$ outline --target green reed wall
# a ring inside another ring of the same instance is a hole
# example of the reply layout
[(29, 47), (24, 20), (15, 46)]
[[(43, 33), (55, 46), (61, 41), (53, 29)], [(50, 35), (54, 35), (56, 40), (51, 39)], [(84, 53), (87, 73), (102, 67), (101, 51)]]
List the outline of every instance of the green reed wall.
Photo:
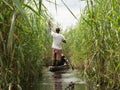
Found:
[[(20, 87), (21, 85), (22, 87), (22, 82), (27, 82), (34, 79), (36, 77), (40, 76), (41, 74), (42, 64), (44, 63), (43, 59), (48, 59), (48, 58), (51, 54), (50, 49), (50, 45), (51, 39), (49, 39), (50, 36), (48, 30), (46, 30), (46, 21), (49, 16), (48, 16), (46, 11), (44, 7), (42, 7), (42, 3), (41, 0), (37, 1), (33, 0), (33, 1), (24, 2), (21, 0), (2, 0), (0, 3), (0, 88), (7, 90), (9, 86), (10, 88), (12, 83)], [(36, 3), (38, 3), (39, 2), (38, 6)]]
[(119, 12), (120, 6), (120, 1), (118, 0), (88, 0), (86, 1), (87, 5), (83, 12), (79, 22), (76, 26), (76, 27), (72, 29), (72, 28), (66, 33), (67, 41), (69, 46), (66, 46), (67, 52), (69, 52), (69, 56), (73, 65), (77, 67), (84, 68), (85, 73), (83, 74), (86, 75), (90, 80), (94, 80), (94, 81), (98, 86), (100, 85), (101, 86), (103, 85), (108, 86), (112, 88), (116, 88), (119, 89), (120, 80), (119, 74), (120, 74), (119, 70), (120, 70), (120, 27), (120, 10)]

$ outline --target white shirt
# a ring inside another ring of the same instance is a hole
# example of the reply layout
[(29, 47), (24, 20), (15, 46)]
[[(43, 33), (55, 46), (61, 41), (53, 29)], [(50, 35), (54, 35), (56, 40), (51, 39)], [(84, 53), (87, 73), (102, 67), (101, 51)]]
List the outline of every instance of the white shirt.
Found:
[(53, 39), (52, 48), (58, 49), (62, 49), (62, 46), (61, 45), (63, 40), (65, 40), (65, 38), (62, 34), (53, 32), (52, 30), (51, 33), (52, 37), (53, 35)]

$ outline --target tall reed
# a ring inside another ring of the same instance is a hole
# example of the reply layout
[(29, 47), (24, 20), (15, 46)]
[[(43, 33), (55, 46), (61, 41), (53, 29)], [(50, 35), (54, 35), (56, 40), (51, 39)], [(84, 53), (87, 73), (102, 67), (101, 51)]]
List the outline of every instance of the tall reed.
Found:
[(85, 74), (90, 80), (94, 80), (95, 83), (100, 87), (106, 86), (113, 89), (120, 89), (120, 84), (119, 86), (120, 81), (119, 78), (120, 80), (119, 73), (120, 75), (119, 69), (120, 71), (120, 61), (119, 63), (120, 57), (120, 29), (119, 31), (120, 27), (120, 10), (119, 12), (120, 7), (119, 4), (120, 4), (119, 0), (87, 0), (87, 5), (84, 11), (83, 12), (79, 22), (75, 28), (73, 29), (75, 30), (70, 31), (66, 34), (68, 41), (69, 47), (68, 46), (65, 48), (69, 48), (70, 53), (71, 57), (71, 61), (73, 62), (75, 66), (81, 65), (82, 62), (84, 64), (84, 68)]
[[(4, 90), (7, 90), (9, 86), (10, 89), (12, 85), (17, 85), (15, 86), (20, 87), (21, 86), (24, 90), (22, 82), (23, 83), (26, 82), (34, 81), (33, 80), (41, 75), (42, 66), (44, 62), (43, 59), (48, 59), (48, 58), (50, 55), (50, 46), (51, 40), (47, 38), (49, 38), (49, 34), (47, 30), (46, 29), (46, 22), (47, 18), (49, 18), (45, 9), (42, 5), (42, 0), (39, 0), (39, 5), (35, 4), (38, 3), (38, 2), (34, 0), (32, 1), (24, 2), (24, 0), (2, 0), (0, 3), (0, 27), (0, 88)], [(33, 7), (36, 6), (36, 8)]]

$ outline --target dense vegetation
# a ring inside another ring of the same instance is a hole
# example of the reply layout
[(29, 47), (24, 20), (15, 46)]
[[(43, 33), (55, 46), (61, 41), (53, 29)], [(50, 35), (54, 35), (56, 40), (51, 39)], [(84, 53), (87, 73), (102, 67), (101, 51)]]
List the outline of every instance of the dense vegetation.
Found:
[[(51, 55), (51, 41), (48, 29), (46, 23), (50, 17), (46, 10), (45, 5), (42, 4), (41, 0), (28, 0), (26, 3), (25, 0), (2, 0), (0, 3), (0, 89), (6, 90), (13, 85), (24, 88), (22, 82), (29, 82), (29, 81), (39, 77), (41, 75), (42, 65), (47, 64), (45, 60), (50, 61)], [(87, 5), (83, 12), (81, 17), (79, 21), (75, 27), (70, 29), (64, 33), (66, 37), (67, 41), (66, 45), (64, 45), (64, 54), (70, 59), (73, 66), (79, 68), (83, 70), (83, 74), (88, 81), (92, 81), (99, 88), (103, 88), (100, 90), (105, 90), (111, 88), (115, 90), (120, 89), (120, 0), (86, 0)], [(106, 86), (105, 89), (102, 86)]]
[[(22, 82), (27, 82), (31, 79), (32, 79), (41, 75), (41, 71), (43, 62), (43, 58), (44, 60), (46, 59), (50, 56), (51, 52), (49, 51), (50, 49), (50, 44), (51, 39), (49, 39), (49, 33), (46, 29), (46, 21), (48, 17), (47, 13), (45, 9), (42, 5), (41, 0), (37, 1), (33, 0), (34, 1), (23, 2), (23, 0), (4, 0), (0, 1), (0, 88), (2, 88), (4, 90), (8, 90), (8, 86), (9, 88), (14, 85), (20, 87)], [(36, 3), (38, 3), (39, 2), (38, 6)]]
[[(114, 88), (112, 89), (116, 90), (120, 89), (120, 10), (119, 12), (120, 6), (120, 1), (118, 0), (87, 0), (87, 5), (85, 9), (82, 14), (81, 18), (79, 22), (76, 26), (76, 27), (72, 29), (68, 32), (66, 33), (67, 43), (68, 45), (64, 48), (67, 50), (69, 50), (65, 52), (67, 53), (69, 52), (69, 58), (70, 58), (73, 65), (78, 67), (79, 68), (84, 68), (84, 74), (88, 79), (89, 80), (94, 80), (95, 84), (98, 86), (104, 87), (103, 86), (103, 85), (107, 87)], [(107, 88), (105, 89), (100, 89), (103, 90), (107, 90)]]

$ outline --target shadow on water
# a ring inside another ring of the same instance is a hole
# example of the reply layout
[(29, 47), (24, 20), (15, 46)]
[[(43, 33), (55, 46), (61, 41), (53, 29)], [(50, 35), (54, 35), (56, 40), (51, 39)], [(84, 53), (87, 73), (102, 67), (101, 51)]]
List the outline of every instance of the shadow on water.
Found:
[(81, 78), (81, 73), (79, 71), (75, 70), (70, 70), (66, 72), (61, 72), (53, 73), (49, 71), (47, 70), (49, 69), (45, 69), (43, 73), (43, 74), (42, 78), (37, 80), (37, 81), (30, 84), (31, 85), (27, 84), (27, 88), (23, 89), (24, 90), (72, 90), (72, 89), (69, 88), (70, 84), (71, 86), (71, 81), (73, 86), (74, 84), (74, 88), (73, 90), (89, 90), (91, 89), (88, 89), (88, 86), (84, 80), (84, 79)]

